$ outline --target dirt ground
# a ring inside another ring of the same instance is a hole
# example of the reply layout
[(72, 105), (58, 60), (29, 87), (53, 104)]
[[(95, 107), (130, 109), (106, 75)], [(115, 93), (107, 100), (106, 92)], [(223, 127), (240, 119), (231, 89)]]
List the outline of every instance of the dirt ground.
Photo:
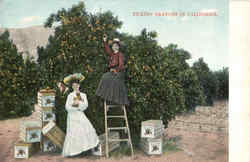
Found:
[(35, 154), (28, 159), (14, 159), (14, 144), (18, 139), (20, 122), (25, 118), (18, 118), (20, 119), (15, 119), (0, 121), (0, 162), (27, 162), (90, 162), (112, 162), (116, 161), (123, 162), (129, 161), (140, 162), (228, 162), (228, 134), (214, 134), (210, 133), (190, 132), (178, 130), (171, 130), (171, 132), (167, 132), (169, 138), (174, 138), (178, 139), (176, 144), (183, 150), (179, 151), (173, 151), (165, 153), (159, 156), (146, 156), (142, 151), (137, 151), (134, 158), (126, 157), (120, 158), (122, 159), (112, 158), (112, 157), (108, 159), (104, 157), (87, 156), (70, 158), (64, 158), (59, 154), (54, 154), (44, 153), (40, 151)]

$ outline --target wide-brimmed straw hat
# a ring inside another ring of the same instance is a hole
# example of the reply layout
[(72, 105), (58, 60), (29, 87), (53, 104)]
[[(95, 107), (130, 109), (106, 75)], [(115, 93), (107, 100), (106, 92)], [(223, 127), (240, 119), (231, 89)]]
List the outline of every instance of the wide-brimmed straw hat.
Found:
[(85, 77), (80, 73), (75, 73), (70, 75), (66, 77), (65, 77), (63, 82), (67, 85), (72, 85), (74, 83), (79, 83), (83, 81), (84, 79), (85, 81)]

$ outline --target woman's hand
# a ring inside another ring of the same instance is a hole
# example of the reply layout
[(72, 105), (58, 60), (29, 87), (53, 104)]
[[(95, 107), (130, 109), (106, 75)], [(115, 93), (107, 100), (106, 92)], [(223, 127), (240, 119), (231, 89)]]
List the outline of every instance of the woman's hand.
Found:
[(115, 69), (110, 69), (110, 72), (117, 74), (117, 70)]
[(73, 107), (78, 107), (79, 105), (79, 100), (74, 100), (72, 106)]
[(81, 100), (79, 100), (78, 103), (78, 108), (77, 106), (78, 110), (77, 108), (78, 111), (82, 111), (80, 107), (79, 106), (85, 103)]
[(81, 100), (77, 103), (82, 104), (84, 104), (84, 102), (85, 101)]
[(107, 40), (107, 35), (105, 33), (103, 37), (104, 42), (108, 41)]

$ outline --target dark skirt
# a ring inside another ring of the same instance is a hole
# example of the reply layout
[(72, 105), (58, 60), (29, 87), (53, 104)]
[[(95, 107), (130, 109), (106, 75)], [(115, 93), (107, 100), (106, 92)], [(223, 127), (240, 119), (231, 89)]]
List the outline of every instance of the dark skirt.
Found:
[(111, 72), (106, 72), (102, 77), (102, 78), (96, 91), (96, 95), (99, 96), (105, 100), (112, 102), (116, 103), (114, 104), (129, 105), (128, 94), (128, 92), (124, 82), (124, 72), (119, 72), (116, 74), (115, 74)]

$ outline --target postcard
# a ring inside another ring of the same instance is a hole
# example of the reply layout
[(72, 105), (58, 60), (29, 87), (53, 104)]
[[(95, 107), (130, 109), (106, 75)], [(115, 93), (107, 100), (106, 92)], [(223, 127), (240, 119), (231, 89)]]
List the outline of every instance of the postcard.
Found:
[[(229, 131), (229, 61), (230, 45), (242, 50), (241, 38), (237, 37), (237, 32), (230, 36), (229, 19), (229, 6), (240, 17), (232, 16), (233, 21), (238, 22), (241, 37), (248, 24), (243, 25), (241, 16), (248, 13), (240, 2), (221, 0), (200, 1), (196, 0), (157, 1), (149, 0), (126, 1), (76, 0), (39, 1), (23, 0), (16, 1), (0, 0), (0, 76), (5, 79), (1, 82), (0, 103), (0, 124), (3, 129), (0, 133), (1, 138), (0, 145), (9, 147), (0, 147), (0, 157), (6, 161), (14, 161), (19, 158), (29, 158), (35, 161), (49, 160), (62, 161), (105, 161), (107, 157), (112, 161), (120, 160), (125, 161), (209, 161), (228, 162), (229, 147), (228, 137)], [(40, 148), (36, 147), (35, 143), (26, 140), (37, 127), (29, 126), (20, 129), (22, 121), (34, 120), (41, 123), (39, 141)], [(247, 66), (243, 57), (233, 56), (233, 60), (237, 62), (236, 68)], [(238, 79), (243, 77), (243, 73), (238, 73)], [(237, 72), (233, 70), (233, 75), (237, 76)], [(240, 58), (243, 63), (238, 65)], [(22, 140), (18, 137), (22, 133)]]

